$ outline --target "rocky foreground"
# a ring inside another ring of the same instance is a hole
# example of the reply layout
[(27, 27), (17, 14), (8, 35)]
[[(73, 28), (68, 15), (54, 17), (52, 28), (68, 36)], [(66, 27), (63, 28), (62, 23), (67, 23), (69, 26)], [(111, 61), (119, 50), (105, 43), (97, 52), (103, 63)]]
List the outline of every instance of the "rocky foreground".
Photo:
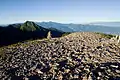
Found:
[(49, 40), (38, 40), (25, 42), (21, 44), (17, 44), (13, 46), (9, 46), (2, 49), (3, 54), (2, 55), (0, 59), (0, 80), (120, 80), (120, 44), (117, 43), (117, 40), (107, 39), (109, 38), (104, 38), (99, 34), (94, 33), (90, 32), (81, 32), (79, 33), (73, 33), (66, 36), (65, 37), (57, 38)]

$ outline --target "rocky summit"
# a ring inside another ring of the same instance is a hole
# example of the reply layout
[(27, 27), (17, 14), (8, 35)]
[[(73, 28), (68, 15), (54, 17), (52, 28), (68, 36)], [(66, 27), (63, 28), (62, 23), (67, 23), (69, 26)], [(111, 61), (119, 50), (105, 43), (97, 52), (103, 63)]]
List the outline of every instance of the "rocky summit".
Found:
[(100, 34), (99, 34), (92, 32), (75, 32), (77, 33), (72, 33), (66, 36), (58, 38), (46, 39), (40, 40), (28, 41), (4, 47), (1, 49), (0, 66), (0, 80), (120, 80), (120, 45), (117, 40), (112, 39), (105, 37), (104, 37)]

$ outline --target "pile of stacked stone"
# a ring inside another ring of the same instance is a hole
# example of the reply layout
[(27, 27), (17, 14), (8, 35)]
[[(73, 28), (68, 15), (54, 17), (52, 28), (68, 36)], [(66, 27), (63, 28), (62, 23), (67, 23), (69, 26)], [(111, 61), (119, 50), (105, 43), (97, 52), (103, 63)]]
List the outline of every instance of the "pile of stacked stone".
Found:
[(45, 40), (41, 41), (37, 40), (32, 42), (28, 42), (24, 43), (28, 46), (24, 46), (20, 45), (13, 47), (7, 47), (3, 50), (5, 51), (4, 57), (1, 57), (0, 62), (0, 80), (49, 80), (109, 80), (119, 80), (120, 78), (120, 45), (115, 43), (111, 42), (110, 43), (111, 39), (104, 38), (99, 34), (98, 34), (91, 32), (81, 32), (77, 33), (73, 33), (63, 37), (59, 38), (49, 38), (49, 40)]

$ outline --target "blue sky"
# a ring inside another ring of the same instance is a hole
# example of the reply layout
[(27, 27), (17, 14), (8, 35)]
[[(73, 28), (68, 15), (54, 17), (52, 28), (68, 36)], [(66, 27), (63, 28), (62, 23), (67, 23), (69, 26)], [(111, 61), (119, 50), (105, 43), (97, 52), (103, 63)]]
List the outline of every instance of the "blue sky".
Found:
[(103, 21), (101, 22), (108, 21), (120, 21), (120, 0), (0, 0), (0, 24), (17, 23), (21, 22), (25, 22), (27, 20), (40, 22), (43, 21), (52, 21), (64, 23), (83, 23), (96, 22)]

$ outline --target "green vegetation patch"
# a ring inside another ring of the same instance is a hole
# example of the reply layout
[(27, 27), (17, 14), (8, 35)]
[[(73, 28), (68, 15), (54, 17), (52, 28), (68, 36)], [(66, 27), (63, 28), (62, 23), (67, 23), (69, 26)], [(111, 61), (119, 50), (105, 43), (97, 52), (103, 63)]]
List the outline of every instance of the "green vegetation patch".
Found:
[(35, 22), (26, 21), (22, 26), (21, 24), (20, 30), (25, 31), (34, 31), (39, 29), (39, 26), (34, 23)]
[(62, 36), (62, 37), (68, 35), (72, 33), (70, 32), (65, 32)]
[(4, 50), (3, 48), (0, 48), (0, 58), (4, 58), (5, 55)]
[(100, 34), (102, 37), (110, 39), (113, 37), (115, 37), (115, 35), (102, 33), (98, 32), (96, 32), (96, 34)]

